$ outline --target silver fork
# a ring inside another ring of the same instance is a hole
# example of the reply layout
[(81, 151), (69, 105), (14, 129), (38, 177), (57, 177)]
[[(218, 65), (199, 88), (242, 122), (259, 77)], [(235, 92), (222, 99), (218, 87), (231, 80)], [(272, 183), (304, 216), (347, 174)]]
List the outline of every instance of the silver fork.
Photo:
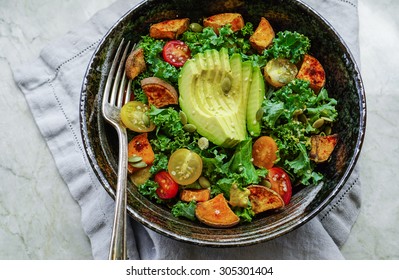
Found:
[(117, 131), (119, 142), (119, 152), (116, 194), (116, 201), (114, 219), (109, 255), (109, 259), (114, 260), (123, 260), (127, 258), (126, 239), (126, 220), (127, 190), (127, 166), (128, 162), (127, 139), (127, 134), (125, 126), (121, 123), (120, 114), (120, 109), (130, 98), (131, 92), (129, 82), (125, 75), (124, 66), (130, 43), (130, 41), (125, 44), (123, 38), (117, 50), (106, 82), (102, 103), (102, 115)]

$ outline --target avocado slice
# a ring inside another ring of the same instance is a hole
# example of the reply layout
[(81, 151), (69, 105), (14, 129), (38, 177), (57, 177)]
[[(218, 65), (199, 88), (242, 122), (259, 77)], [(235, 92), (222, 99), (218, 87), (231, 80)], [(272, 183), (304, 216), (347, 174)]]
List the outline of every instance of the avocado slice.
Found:
[(251, 82), (247, 106), (247, 128), (250, 135), (255, 137), (260, 135), (261, 131), (261, 121), (260, 123), (261, 112), (258, 112), (262, 105), (263, 100), (265, 97), (265, 85), (261, 71), (259, 67), (253, 67), (252, 78), (252, 84)]
[(252, 67), (250, 63), (242, 62), (241, 54), (233, 54), (230, 59), (226, 48), (222, 48), (220, 51), (214, 50), (208, 50), (203, 53), (199, 53), (185, 63), (181, 70), (178, 81), (179, 93), (179, 104), (181, 108), (187, 116), (188, 123), (195, 125), (198, 133), (217, 145), (229, 148), (233, 147), (247, 137), (246, 112), (252, 74)]

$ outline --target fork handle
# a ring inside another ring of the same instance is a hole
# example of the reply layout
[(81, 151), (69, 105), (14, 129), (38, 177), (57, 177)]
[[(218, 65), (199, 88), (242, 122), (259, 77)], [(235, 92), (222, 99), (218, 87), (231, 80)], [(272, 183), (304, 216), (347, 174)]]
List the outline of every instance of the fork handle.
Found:
[(115, 212), (114, 217), (113, 230), (111, 238), (111, 242), (109, 256), (109, 260), (123, 260), (127, 259), (126, 240), (126, 223), (127, 189), (127, 163), (128, 165), (127, 136), (126, 130), (123, 126), (122, 128), (118, 129), (119, 147), (118, 174), (117, 179)]

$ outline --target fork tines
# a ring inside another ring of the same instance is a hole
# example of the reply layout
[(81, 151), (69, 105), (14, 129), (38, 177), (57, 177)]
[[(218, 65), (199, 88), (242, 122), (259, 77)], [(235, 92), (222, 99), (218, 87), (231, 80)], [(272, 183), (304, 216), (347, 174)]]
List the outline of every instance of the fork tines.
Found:
[[(125, 72), (125, 62), (128, 52), (130, 45), (130, 40), (125, 44), (123, 38), (117, 50), (109, 72), (105, 87), (103, 101), (108, 103), (119, 108), (125, 103), (130, 100), (131, 91), (130, 86), (130, 82), (127, 78)], [(125, 83), (129, 83), (127, 87)], [(110, 89), (112, 85), (112, 90)]]

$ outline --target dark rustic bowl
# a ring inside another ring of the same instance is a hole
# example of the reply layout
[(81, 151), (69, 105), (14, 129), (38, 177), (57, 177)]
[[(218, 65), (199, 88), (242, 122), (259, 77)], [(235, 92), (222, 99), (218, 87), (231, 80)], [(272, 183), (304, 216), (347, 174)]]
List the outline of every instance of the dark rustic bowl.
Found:
[(188, 17), (194, 21), (202, 17), (223, 12), (240, 12), (246, 20), (257, 24), (261, 16), (265, 16), (271, 23), (275, 31), (284, 30), (295, 30), (308, 36), (312, 43), (311, 53), (317, 57), (325, 68), (327, 79), (326, 87), (330, 95), (338, 100), (339, 119), (334, 129), (339, 134), (340, 140), (330, 162), (321, 167), (325, 177), (323, 185), (307, 187), (296, 191), (290, 204), (282, 211), (274, 214), (257, 217), (252, 223), (240, 225), (229, 229), (214, 229), (195, 222), (176, 218), (166, 209), (150, 201), (139, 193), (135, 187), (129, 183), (128, 190), (128, 211), (129, 215), (146, 226), (160, 233), (175, 239), (200, 245), (213, 246), (241, 246), (267, 241), (287, 233), (309, 221), (333, 199), (343, 186), (349, 177), (359, 156), (365, 132), (366, 110), (365, 95), (359, 71), (350, 52), (340, 36), (324, 19), (309, 7), (298, 1), (280, 0), (223, 1), (177, 0), (155, 1), (151, 0), (141, 2), (124, 15), (103, 38), (89, 64), (81, 93), (81, 130), (88, 158), (99, 180), (113, 198), (115, 194), (117, 159), (117, 146), (115, 131), (104, 121), (99, 109), (107, 73), (116, 47), (123, 37), (137, 43), (141, 35), (148, 34), (149, 24), (177, 17)]

